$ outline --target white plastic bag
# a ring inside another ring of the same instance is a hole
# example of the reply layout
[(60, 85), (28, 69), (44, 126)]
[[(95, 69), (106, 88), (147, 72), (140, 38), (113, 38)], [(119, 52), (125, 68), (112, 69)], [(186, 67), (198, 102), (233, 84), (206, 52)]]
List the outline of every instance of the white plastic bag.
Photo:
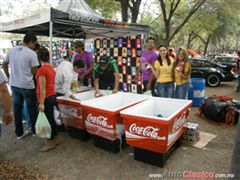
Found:
[(35, 127), (36, 131), (36, 135), (41, 138), (51, 138), (51, 127), (45, 114), (44, 113), (44, 112), (39, 111), (36, 124)]

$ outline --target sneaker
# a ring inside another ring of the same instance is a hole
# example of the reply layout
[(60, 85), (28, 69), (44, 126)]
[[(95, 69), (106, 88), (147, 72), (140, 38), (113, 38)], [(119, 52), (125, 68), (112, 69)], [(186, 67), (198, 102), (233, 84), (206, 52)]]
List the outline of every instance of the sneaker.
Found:
[(26, 136), (33, 134), (31, 130), (25, 130), (24, 135), (25, 133), (25, 137)]
[(22, 136), (17, 136), (17, 140), (19, 140), (25, 137), (24, 133)]
[(18, 141), (19, 140), (22, 139), (27, 136), (32, 134), (33, 133), (29, 130), (26, 130), (23, 134), (22, 136), (17, 136)]

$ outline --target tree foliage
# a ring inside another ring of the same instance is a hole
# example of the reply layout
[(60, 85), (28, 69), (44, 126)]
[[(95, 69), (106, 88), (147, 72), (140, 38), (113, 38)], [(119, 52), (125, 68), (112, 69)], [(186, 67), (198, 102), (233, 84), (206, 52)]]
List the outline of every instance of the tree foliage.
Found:
[[(150, 35), (155, 37), (157, 45), (164, 43), (171, 46), (199, 49), (204, 51), (220, 49), (224, 50), (228, 48), (232, 48), (239, 49), (240, 33), (240, 13), (239, 8), (240, 4), (240, 0), (160, 0), (86, 0), (87, 3), (100, 14), (107, 18), (116, 19), (122, 15), (122, 20), (126, 22), (137, 22), (151, 26), (151, 30)], [(60, 2), (63, 0), (4, 0), (0, 8), (1, 17), (7, 16), (9, 20), (28, 16), (41, 11), (46, 8), (51, 6), (49, 2)]]
[(87, 2), (91, 7), (92, 8), (96, 10), (98, 12), (103, 15), (103, 17), (111, 19), (116, 19), (116, 17), (117, 13), (115, 12), (120, 12), (121, 8), (120, 10), (120, 4), (114, 0), (86, 0), (86, 4)]

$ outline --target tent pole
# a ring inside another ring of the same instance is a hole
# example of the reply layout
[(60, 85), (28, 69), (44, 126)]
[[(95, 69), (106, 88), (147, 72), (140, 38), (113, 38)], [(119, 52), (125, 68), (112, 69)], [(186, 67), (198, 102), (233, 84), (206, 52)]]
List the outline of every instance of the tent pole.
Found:
[(53, 56), (52, 48), (53, 50), (52, 46), (52, 42), (53, 28), (53, 23), (54, 22), (50, 21), (49, 26), (49, 30), (50, 44), (50, 50), (49, 48), (50, 54), (50, 63), (52, 66), (53, 61), (52, 63), (52, 54)]

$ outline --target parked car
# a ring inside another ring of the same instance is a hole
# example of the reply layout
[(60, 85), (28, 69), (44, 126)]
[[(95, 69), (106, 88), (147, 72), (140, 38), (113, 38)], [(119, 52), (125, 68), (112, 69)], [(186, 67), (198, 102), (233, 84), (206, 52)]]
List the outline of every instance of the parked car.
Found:
[(191, 73), (191, 77), (194, 78), (203, 78), (206, 80), (206, 84), (211, 87), (215, 87), (219, 86), (222, 81), (228, 81), (225, 79), (226, 75), (225, 76), (224, 71), (220, 65), (213, 63), (210, 62), (204, 59), (194, 58), (190, 58), (191, 68), (192, 69)]
[(218, 67), (223, 69), (223, 74), (224, 72), (225, 78), (224, 77), (223, 82), (227, 82), (235, 80), (236, 78), (233, 68), (229, 66), (216, 63), (212, 62), (210, 62), (214, 67)]
[(236, 57), (230, 56), (219, 56), (215, 58), (210, 62), (212, 62), (223, 65), (230, 69), (234, 68), (235, 66), (236, 68), (236, 59), (237, 61)]

